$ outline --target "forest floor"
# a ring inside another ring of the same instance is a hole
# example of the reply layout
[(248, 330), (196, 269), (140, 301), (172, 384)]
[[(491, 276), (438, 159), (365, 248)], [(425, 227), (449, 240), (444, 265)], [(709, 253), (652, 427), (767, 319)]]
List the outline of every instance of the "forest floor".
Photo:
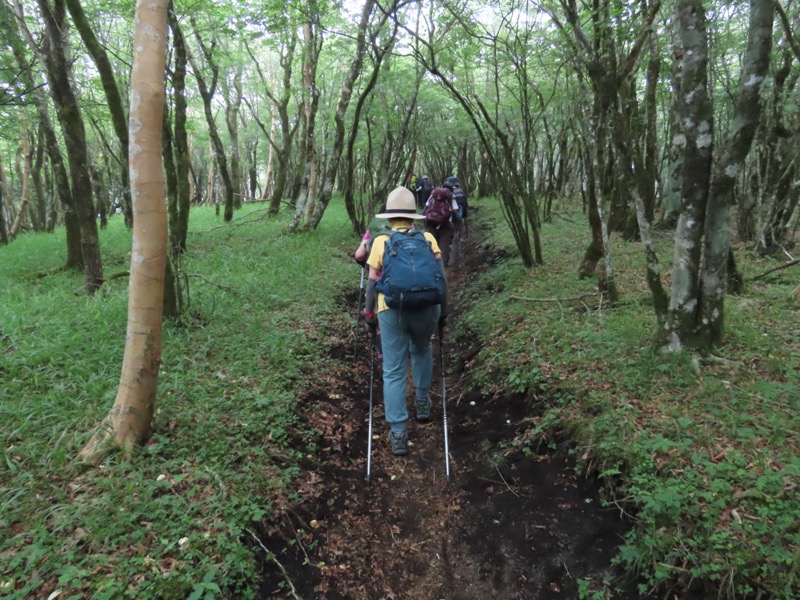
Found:
[[(599, 482), (580, 475), (568, 443), (542, 445), (536, 454), (507, 449), (532, 416), (525, 393), (488, 398), (461, 387), (471, 359), (481, 350), (475, 340), (445, 338), (445, 382), (451, 473), (448, 482), (445, 469), (440, 341), (434, 336), (434, 375), (432, 420), (427, 424), (409, 423), (410, 451), (404, 458), (391, 455), (383, 415), (380, 367), (376, 360), (371, 480), (366, 480), (370, 367), (367, 336), (359, 332), (356, 361), (353, 336), (336, 345), (330, 371), (319, 374), (319, 385), (304, 397), (304, 418), (318, 434), (318, 455), (308, 457), (307, 471), (300, 475), (306, 495), (291, 509), (261, 532), (271, 555), (260, 549), (265, 573), (260, 598), (301, 598), (526, 599), (591, 598), (592, 591), (615, 589), (614, 598), (641, 598), (634, 584), (616, 582), (611, 560), (627, 526), (617, 508), (602, 506)], [(469, 285), (470, 276), (491, 262), (479, 250), (485, 247), (471, 239), (463, 270), (449, 274), (453, 311), (450, 322), (459, 319), (458, 298)], [(347, 298), (355, 315), (358, 297)]]

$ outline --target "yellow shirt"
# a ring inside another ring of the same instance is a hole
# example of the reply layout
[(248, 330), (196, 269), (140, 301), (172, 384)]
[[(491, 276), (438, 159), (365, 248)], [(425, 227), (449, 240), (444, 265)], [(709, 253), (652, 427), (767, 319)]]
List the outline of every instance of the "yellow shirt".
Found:
[[(379, 271), (382, 270), (385, 247), (385, 243), (389, 238), (389, 234), (381, 234), (374, 238), (370, 254), (367, 260), (367, 264)], [(408, 229), (412, 227), (412, 220), (399, 220), (392, 223), (392, 230)], [(423, 234), (430, 244), (435, 255), (441, 252), (437, 242), (434, 236), (427, 232)], [(378, 293), (376, 313), (389, 309), (384, 298), (384, 294)]]

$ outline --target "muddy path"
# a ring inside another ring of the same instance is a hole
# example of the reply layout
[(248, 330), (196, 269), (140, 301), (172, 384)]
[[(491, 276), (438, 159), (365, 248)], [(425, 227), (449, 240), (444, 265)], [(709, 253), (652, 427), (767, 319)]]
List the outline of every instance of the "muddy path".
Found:
[[(318, 434), (316, 455), (308, 454), (297, 503), (261, 532), (272, 557), (257, 547), (265, 571), (259, 598), (390, 599), (578, 599), (580, 585), (597, 591), (615, 578), (610, 561), (627, 526), (620, 518), (619, 511), (601, 506), (599, 484), (576, 474), (575, 461), (566, 445), (544, 445), (537, 453), (508, 452), (506, 443), (528, 427), (531, 410), (525, 394), (491, 398), (461, 388), (470, 360), (480, 349), (474, 340), (456, 340), (444, 334), (446, 358), (445, 372), (451, 476), (446, 480), (439, 340), (433, 338), (435, 359), (432, 420), (426, 424), (409, 423), (410, 450), (404, 458), (391, 455), (383, 416), (380, 370), (376, 365), (375, 378), (371, 481), (366, 482), (370, 366), (366, 335), (359, 340), (357, 358), (353, 360), (354, 337), (340, 334), (331, 368), (320, 376), (319, 385), (304, 397), (304, 417)], [(465, 245), (465, 268), (449, 275), (454, 310), (451, 320), (458, 320), (458, 300), (470, 286), (470, 275), (492, 264), (491, 251), (474, 235)], [(616, 582), (614, 598), (640, 598), (633, 585)], [(347, 298), (355, 315), (358, 295)]]

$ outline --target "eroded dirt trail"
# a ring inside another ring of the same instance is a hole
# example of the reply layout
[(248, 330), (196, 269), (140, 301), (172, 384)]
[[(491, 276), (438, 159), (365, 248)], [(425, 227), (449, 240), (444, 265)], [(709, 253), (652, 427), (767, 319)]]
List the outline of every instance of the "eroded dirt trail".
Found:
[[(284, 571), (266, 558), (261, 598), (444, 599), (450, 600), (578, 598), (578, 578), (598, 583), (610, 576), (610, 559), (625, 527), (616, 511), (600, 507), (597, 484), (575, 475), (574, 462), (565, 447), (526, 456), (519, 452), (504, 453), (501, 446), (529, 426), (530, 409), (524, 394), (491, 399), (463, 392), (460, 383), (467, 358), (478, 350), (444, 337), (448, 357), (447, 387), (451, 477), (446, 481), (438, 339), (434, 339), (435, 363), (432, 418), (429, 424), (409, 423), (410, 453), (405, 457), (391, 456), (383, 416), (380, 371), (376, 371), (372, 478), (366, 482), (367, 420), (369, 389), (369, 362), (366, 337), (360, 341), (360, 359), (352, 361), (352, 339), (342, 338), (338, 367), (322, 375), (319, 388), (308, 396), (305, 417), (320, 434), (318, 462), (310, 463), (304, 476), (306, 497), (270, 529), (267, 544)], [(468, 244), (466, 269), (450, 275), (454, 308), (467, 285), (464, 276), (487, 264), (486, 249), (474, 238)], [(614, 598), (637, 598), (637, 594), (621, 592)], [(322, 488), (322, 495), (310, 492)]]

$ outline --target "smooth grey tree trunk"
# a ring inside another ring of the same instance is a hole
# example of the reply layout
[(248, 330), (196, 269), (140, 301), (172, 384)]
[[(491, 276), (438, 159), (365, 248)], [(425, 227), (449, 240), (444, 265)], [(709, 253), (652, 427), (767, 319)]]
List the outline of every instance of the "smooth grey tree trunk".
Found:
[(701, 0), (679, 0), (676, 7), (680, 40), (683, 50), (682, 78), (677, 107), (677, 116), (682, 126), (672, 143), (683, 146), (684, 158), (682, 176), (682, 206), (675, 233), (671, 293), (667, 328), (667, 345), (673, 351), (679, 351), (694, 342), (697, 324), (700, 266), (705, 217), (710, 184), (713, 149), (713, 115), (712, 104), (708, 94), (708, 44), (705, 13)]
[(751, 0), (748, 33), (748, 42), (733, 117), (730, 137), (721, 149), (721, 156), (715, 164), (705, 223), (704, 262), (702, 276), (702, 296), (700, 304), (700, 332), (704, 343), (710, 346), (718, 345), (722, 340), (724, 321), (724, 303), (730, 247), (730, 211), (734, 201), (734, 187), (738, 173), (742, 171), (760, 120), (761, 108), (761, 90), (769, 68), (775, 5), (774, 0)]
[(669, 139), (666, 148), (666, 170), (663, 187), (664, 192), (663, 207), (659, 227), (663, 229), (674, 229), (681, 211), (682, 169), (683, 169), (684, 145), (678, 115), (682, 74), (682, 56), (684, 51), (681, 45), (678, 28), (677, 5), (674, 5), (673, 17), (668, 26), (671, 47), (672, 61), (672, 76), (671, 80), (672, 98), (672, 104), (670, 111)]
[(303, 127), (301, 141), (301, 149), (298, 162), (303, 165), (297, 202), (291, 228), (295, 229), (304, 216), (307, 220), (313, 213), (317, 188), (318, 170), (318, 152), (316, 138), (316, 117), (320, 96), (320, 91), (317, 85), (317, 63), (322, 47), (322, 42), (314, 22), (316, 16), (316, 2), (311, 2), (308, 7), (309, 16), (303, 27), (303, 39), (304, 37), (302, 67), (303, 89)]

